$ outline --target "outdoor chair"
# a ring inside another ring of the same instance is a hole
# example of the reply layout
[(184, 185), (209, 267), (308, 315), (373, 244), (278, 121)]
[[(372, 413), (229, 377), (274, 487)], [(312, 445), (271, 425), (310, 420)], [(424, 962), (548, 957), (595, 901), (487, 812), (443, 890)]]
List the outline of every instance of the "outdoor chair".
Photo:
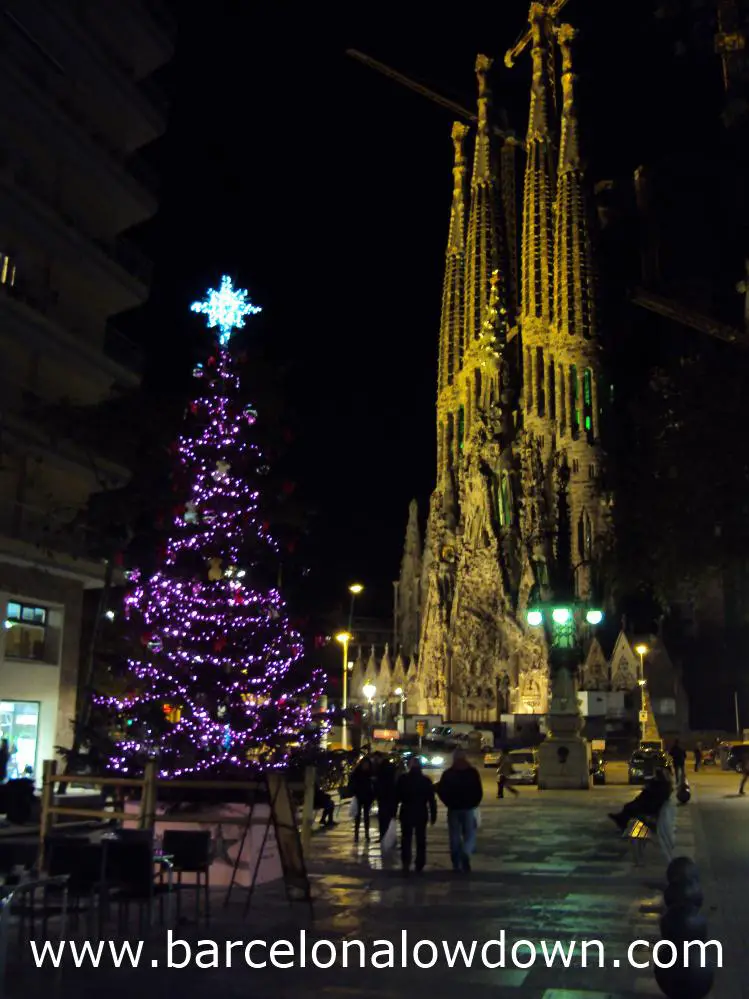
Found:
[(103, 849), (101, 843), (96, 843), (84, 837), (66, 836), (48, 836), (45, 840), (45, 854), (48, 877), (55, 878), (67, 875), (67, 907), (72, 926), (77, 926), (81, 912), (85, 912), (91, 921), (95, 921), (98, 936), (100, 905), (100, 895), (103, 877)]
[[(154, 857), (152, 842), (142, 840), (129, 841), (118, 838), (104, 839), (104, 878), (107, 902), (115, 902), (118, 907), (118, 922), (120, 931), (125, 932), (129, 920), (130, 904), (137, 905), (139, 916), (139, 931), (143, 929), (144, 923), (150, 930), (153, 920), (154, 905), (158, 899), (160, 920), (164, 923), (164, 899), (168, 904), (167, 918), (171, 923), (171, 898), (172, 888), (171, 865), (163, 859)], [(168, 879), (166, 883), (161, 879), (156, 882), (155, 863), (167, 869)]]
[[(201, 887), (204, 903), (203, 907), (206, 924), (210, 919), (209, 875), (211, 862), (211, 835), (209, 831), (188, 831), (171, 829), (164, 832), (162, 846), (163, 854), (169, 858), (173, 872), (177, 876), (176, 891), (177, 917), (178, 921), (181, 913), (181, 895), (183, 890), (193, 889), (195, 893), (195, 908), (196, 920), (200, 921), (201, 911)], [(195, 882), (183, 884), (182, 874), (195, 874)]]

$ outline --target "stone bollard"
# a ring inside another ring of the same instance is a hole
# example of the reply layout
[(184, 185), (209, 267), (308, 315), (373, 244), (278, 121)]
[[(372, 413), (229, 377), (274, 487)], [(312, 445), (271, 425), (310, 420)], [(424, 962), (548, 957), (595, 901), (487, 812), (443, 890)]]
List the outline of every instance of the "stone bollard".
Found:
[[(671, 968), (655, 967), (654, 971), (656, 980), (662, 992), (670, 999), (703, 999), (710, 993), (714, 979), (714, 967), (706, 963), (705, 967), (701, 966), (701, 953), (698, 946), (685, 950), (685, 944), (694, 941), (707, 942), (708, 932), (706, 917), (700, 912), (703, 901), (703, 897), (697, 866), (689, 857), (678, 857), (671, 861), (666, 872), (668, 884), (664, 893), (666, 911), (660, 921), (661, 939), (672, 943), (677, 958)], [(665, 963), (668, 959), (663, 956), (667, 950), (661, 948), (660, 960)]]

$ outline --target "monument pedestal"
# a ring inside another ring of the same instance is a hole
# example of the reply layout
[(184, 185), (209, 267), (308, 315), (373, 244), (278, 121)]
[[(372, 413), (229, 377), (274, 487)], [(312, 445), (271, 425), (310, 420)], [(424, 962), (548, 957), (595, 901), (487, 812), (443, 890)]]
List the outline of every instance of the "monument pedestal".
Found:
[(592, 785), (591, 766), (591, 753), (589, 744), (581, 735), (583, 722), (577, 701), (575, 684), (566, 668), (562, 667), (557, 670), (552, 682), (551, 711), (547, 718), (549, 733), (546, 739), (539, 747), (538, 789), (590, 789)]
[(557, 789), (588, 789), (592, 786), (590, 745), (580, 734), (580, 717), (573, 715), (549, 715), (548, 721), (551, 731), (538, 750), (539, 759), (538, 790)]

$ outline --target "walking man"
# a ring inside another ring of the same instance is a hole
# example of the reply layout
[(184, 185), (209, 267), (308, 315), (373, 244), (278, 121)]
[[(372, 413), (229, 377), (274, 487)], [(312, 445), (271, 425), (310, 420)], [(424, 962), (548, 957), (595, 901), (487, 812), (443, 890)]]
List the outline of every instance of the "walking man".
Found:
[(459, 748), (454, 753), (452, 766), (444, 772), (437, 786), (437, 794), (447, 809), (451, 859), (454, 870), (466, 873), (471, 871), (470, 857), (475, 849), (477, 826), (476, 810), (480, 804), (483, 796), (483, 790), (480, 775), (467, 759), (465, 751)]
[(674, 767), (675, 783), (677, 788), (681, 786), (685, 780), (685, 770), (687, 754), (680, 744), (678, 739), (675, 739), (670, 752)]
[(403, 873), (407, 876), (409, 872), (412, 858), (412, 841), (415, 835), (416, 843), (415, 872), (419, 873), (423, 870), (426, 860), (426, 829), (428, 820), (433, 826), (436, 821), (437, 805), (432, 781), (422, 772), (420, 759), (414, 755), (409, 761), (409, 767), (407, 773), (400, 776), (396, 785), (396, 802), (400, 806), (401, 850)]
[(513, 771), (512, 763), (509, 754), (503, 749), (500, 758), (497, 773), (498, 792), (497, 796), (500, 800), (504, 798), (504, 791), (507, 790), (514, 796), (518, 796), (518, 792), (509, 781), (512, 775)]
[(395, 764), (386, 756), (381, 753), (375, 754), (374, 787), (375, 797), (378, 807), (379, 839), (382, 840), (391, 822), (395, 817), (396, 811), (396, 786), (397, 772)]
[(749, 778), (749, 753), (743, 757), (743, 764), (742, 777), (739, 789), (739, 795), (745, 795), (745, 791), (744, 788), (746, 783)]

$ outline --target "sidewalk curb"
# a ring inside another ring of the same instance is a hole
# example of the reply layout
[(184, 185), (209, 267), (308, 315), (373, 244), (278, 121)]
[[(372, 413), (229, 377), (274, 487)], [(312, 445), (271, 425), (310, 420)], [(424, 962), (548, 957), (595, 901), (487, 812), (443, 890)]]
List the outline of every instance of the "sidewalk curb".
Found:
[[(696, 860), (699, 866), (701, 882), (706, 899), (709, 937), (721, 941), (724, 951), (729, 948), (731, 953), (740, 953), (743, 943), (734, 936), (724, 915), (719, 885), (713, 871), (708, 840), (704, 832), (699, 806), (699, 798), (695, 801), (694, 796), (688, 807), (693, 807), (692, 820), (695, 843)], [(724, 953), (724, 966), (716, 971), (716, 982), (711, 994), (722, 999), (745, 999), (746, 994), (742, 986), (739, 970), (726, 962)], [(730, 948), (726, 947), (730, 936)]]

